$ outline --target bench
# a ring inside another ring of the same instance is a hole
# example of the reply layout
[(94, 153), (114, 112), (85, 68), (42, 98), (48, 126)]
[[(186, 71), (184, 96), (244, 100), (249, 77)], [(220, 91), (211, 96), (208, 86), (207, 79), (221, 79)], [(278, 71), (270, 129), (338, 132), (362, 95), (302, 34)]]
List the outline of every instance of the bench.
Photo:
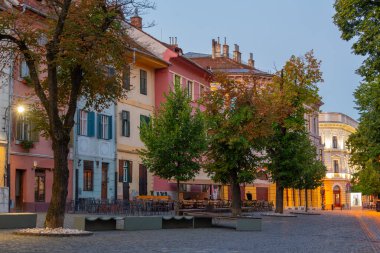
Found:
[(36, 213), (0, 213), (0, 229), (8, 229), (29, 228), (34, 228), (36, 227), (37, 215)]
[(78, 216), (74, 217), (74, 228), (81, 230), (90, 231), (99, 231), (116, 230), (116, 224), (117, 220), (121, 220), (125, 219), (123, 217), (107, 216), (93, 216), (89, 217), (83, 216)]
[(216, 219), (223, 220), (230, 220), (235, 221), (235, 226), (234, 226), (237, 231), (261, 231), (262, 229), (262, 218), (256, 217), (246, 217), (242, 216), (238, 217), (233, 217), (221, 216), (219, 217), (215, 217)]
[(128, 216), (124, 218), (124, 230), (128, 231), (145, 230), (151, 230), (162, 229), (162, 220), (163, 222), (162, 216)]
[(163, 216), (162, 219), (162, 228), (164, 229), (183, 228), (194, 228), (194, 217), (192, 216)]

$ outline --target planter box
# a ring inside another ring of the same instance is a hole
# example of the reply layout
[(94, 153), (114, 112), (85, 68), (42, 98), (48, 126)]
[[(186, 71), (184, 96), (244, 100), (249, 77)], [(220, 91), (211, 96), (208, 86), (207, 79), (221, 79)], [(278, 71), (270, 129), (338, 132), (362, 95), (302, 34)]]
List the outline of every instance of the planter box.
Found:
[(0, 229), (8, 229), (29, 228), (34, 228), (36, 227), (37, 215), (36, 213), (0, 213)]
[(128, 231), (145, 230), (155, 230), (162, 229), (162, 217), (160, 216), (128, 216), (124, 218), (124, 230)]

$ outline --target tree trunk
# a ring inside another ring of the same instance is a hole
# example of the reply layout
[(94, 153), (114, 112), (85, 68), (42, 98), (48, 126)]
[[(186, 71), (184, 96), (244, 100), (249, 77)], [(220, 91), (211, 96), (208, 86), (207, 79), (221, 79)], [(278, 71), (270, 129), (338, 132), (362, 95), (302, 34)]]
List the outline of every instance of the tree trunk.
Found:
[(279, 182), (276, 182), (276, 206), (275, 213), (283, 213), (283, 201), (284, 187), (281, 186)]
[(177, 204), (175, 206), (175, 211), (176, 215), (179, 215), (179, 211), (180, 199), (180, 182), (181, 181), (177, 180)]
[[(47, 228), (54, 228), (63, 227), (64, 223), (65, 208), (66, 204), (66, 199), (68, 191), (68, 181), (69, 177), (68, 160), (69, 149), (68, 146), (69, 141), (55, 141), (54, 140), (52, 146), (54, 154), (53, 186), (52, 189), (52, 196), (49, 207), (46, 217), (44, 226)], [(69, 136), (66, 137), (69, 140)]]
[(231, 183), (232, 191), (232, 202), (231, 206), (232, 216), (240, 216), (241, 214), (241, 208), (242, 204), (241, 199), (241, 193), (240, 184), (237, 182), (235, 181)]
[(308, 195), (307, 188), (305, 188), (305, 212), (309, 211), (308, 210)]

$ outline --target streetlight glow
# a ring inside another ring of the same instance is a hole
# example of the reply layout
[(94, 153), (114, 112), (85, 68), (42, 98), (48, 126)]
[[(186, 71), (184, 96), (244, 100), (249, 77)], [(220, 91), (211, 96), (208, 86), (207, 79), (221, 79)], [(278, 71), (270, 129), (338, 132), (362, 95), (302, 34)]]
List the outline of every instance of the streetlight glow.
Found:
[(25, 107), (21, 105), (20, 104), (17, 108), (17, 112), (19, 113), (23, 113), (25, 111)]

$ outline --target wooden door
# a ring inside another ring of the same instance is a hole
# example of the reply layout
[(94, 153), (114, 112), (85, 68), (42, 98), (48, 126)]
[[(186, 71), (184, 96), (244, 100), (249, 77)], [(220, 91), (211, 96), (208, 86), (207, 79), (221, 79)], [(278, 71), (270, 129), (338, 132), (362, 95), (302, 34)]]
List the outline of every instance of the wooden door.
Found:
[(261, 200), (268, 201), (268, 187), (256, 187), (256, 200)]
[(102, 171), (101, 188), (101, 199), (107, 199), (108, 197), (107, 193), (108, 181), (108, 163), (102, 163)]
[(144, 165), (140, 164), (139, 167), (139, 195), (147, 195), (147, 169)]
[(22, 211), (23, 209), (23, 187), (24, 175), (24, 171), (22, 170), (16, 170), (16, 175), (15, 182), (16, 180), (15, 187), (15, 209), (18, 211)]
[(341, 206), (340, 193), (340, 188), (339, 186), (335, 186), (333, 189), (334, 205), (335, 207), (339, 207)]

